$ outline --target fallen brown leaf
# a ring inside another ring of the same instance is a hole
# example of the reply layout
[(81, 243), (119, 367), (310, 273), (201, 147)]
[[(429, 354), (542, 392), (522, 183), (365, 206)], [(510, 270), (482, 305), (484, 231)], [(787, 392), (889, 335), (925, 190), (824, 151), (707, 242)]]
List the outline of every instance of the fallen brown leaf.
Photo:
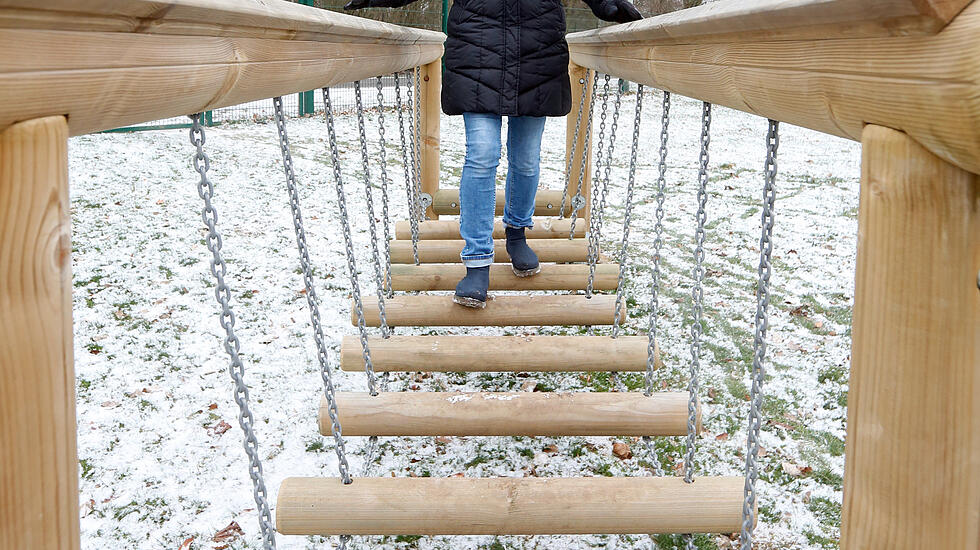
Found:
[(614, 442), (612, 450), (613, 454), (618, 458), (622, 460), (630, 459), (633, 455), (630, 448), (627, 444), (620, 442)]
[(231, 542), (236, 540), (245, 534), (237, 522), (233, 521), (223, 529), (217, 532), (211, 539), (214, 542)]

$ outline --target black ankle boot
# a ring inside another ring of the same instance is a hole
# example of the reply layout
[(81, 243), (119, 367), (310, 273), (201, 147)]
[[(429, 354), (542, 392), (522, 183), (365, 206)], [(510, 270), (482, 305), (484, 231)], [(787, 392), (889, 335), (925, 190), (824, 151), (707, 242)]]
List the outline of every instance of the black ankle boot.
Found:
[(453, 301), (458, 304), (468, 307), (477, 308), (484, 308), (486, 304), (489, 281), (490, 266), (473, 268), (466, 267), (466, 276), (457, 284)]
[(526, 241), (524, 228), (514, 228), (507, 226), (505, 227), (506, 243), (506, 249), (511, 259), (512, 267), (515, 274), (519, 277), (526, 277), (531, 276), (539, 272), (540, 268), (538, 258), (534, 251), (529, 247)]

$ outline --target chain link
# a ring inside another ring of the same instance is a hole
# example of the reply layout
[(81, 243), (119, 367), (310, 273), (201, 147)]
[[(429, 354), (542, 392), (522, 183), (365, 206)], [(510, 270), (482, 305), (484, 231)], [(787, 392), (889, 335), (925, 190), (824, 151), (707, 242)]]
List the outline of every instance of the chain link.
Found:
[(384, 98), (382, 77), (378, 76), (376, 80), (378, 116), (379, 150), (379, 167), (381, 175), (382, 212), (383, 228), (385, 269), (384, 274), (384, 286), (387, 297), (393, 297), (394, 293), (392, 287), (391, 275), (390, 226), (387, 165), (384, 114)]
[[(623, 227), (623, 233), (619, 259), (620, 266), (618, 277), (612, 338), (617, 338), (619, 333), (622, 314), (622, 310), (626, 265), (628, 258), (628, 243), (633, 206), (635, 177), (640, 131), (643, 93), (643, 84), (638, 84), (636, 100), (635, 115), (630, 158), (628, 172), (628, 178)], [(594, 278), (594, 265), (590, 270), (590, 283)]]
[(704, 250), (708, 173), (711, 113), (711, 103), (703, 102), (700, 160), (698, 179), (699, 183), (697, 195), (698, 207), (696, 218), (697, 227), (695, 234), (695, 266), (692, 273), (694, 283), (692, 287), (692, 307), (693, 319), (690, 331), (691, 337), (691, 355), (689, 387), (687, 448), (684, 462), (685, 466), (685, 481), (689, 483), (693, 482), (694, 470), (694, 458), (697, 435), (697, 403), (699, 391), (699, 382), (701, 339), (703, 332), (702, 320), (703, 306)]
[(342, 479), (345, 484), (351, 482), (345, 446), (339, 421), (328, 351), (325, 342), (315, 285), (300, 203), (297, 180), (295, 174), (285, 122), (282, 97), (273, 98), (275, 117), (286, 180), (287, 193), (290, 206), (306, 293), (306, 298), (310, 313), (324, 393), (328, 406), (328, 412)]
[(357, 275), (356, 261), (354, 252), (342, 174), (340, 164), (340, 157), (337, 143), (331, 101), (328, 87), (322, 89), (324, 102), (329, 144), (335, 182), (335, 187), (338, 198), (338, 208), (345, 243), (348, 269), (352, 296), (354, 301), (358, 327), (369, 391), (373, 395), (377, 394), (377, 383), (368, 343), (366, 323), (364, 318), (363, 305)]
[(276, 549), (275, 529), (269, 505), (261, 460), (259, 455), (257, 438), (254, 432), (254, 417), (249, 404), (249, 391), (244, 381), (245, 369), (240, 354), (241, 344), (235, 332), (235, 316), (231, 307), (231, 291), (225, 280), (227, 266), (222, 255), (222, 238), (217, 228), (218, 214), (212, 203), (214, 186), (208, 176), (210, 159), (204, 150), (206, 139), (204, 128), (200, 123), (201, 117), (199, 113), (191, 116), (192, 124), (189, 135), (191, 144), (195, 146), (196, 152), (193, 158), (194, 169), (199, 174), (198, 193), (204, 202), (202, 218), (208, 230), (206, 245), (211, 254), (210, 271), (215, 280), (215, 297), (221, 309), (219, 317), (221, 325), (225, 332), (224, 347), (230, 358), (229, 372), (234, 384), (234, 399), (239, 408), (238, 423), (245, 436), (244, 446), (249, 462), (249, 475), (252, 482), (254, 499), (258, 509), (260, 529), (264, 550)]
[(655, 354), (659, 314), (659, 304), (660, 268), (664, 229), (663, 225), (666, 184), (666, 161), (668, 149), (670, 102), (671, 97), (669, 91), (663, 91), (661, 138), (657, 184), (655, 221), (654, 232), (654, 246), (652, 287), (648, 328), (648, 352), (647, 367), (645, 375), (645, 392), (647, 396), (652, 395), (654, 388), (655, 364)]
[[(590, 70), (586, 69), (586, 78), (579, 81), (582, 88), (580, 98), (572, 144), (568, 153), (568, 157), (563, 186), (562, 199), (559, 214), (559, 219), (564, 218), (566, 204), (568, 200), (568, 190), (573, 162), (576, 156), (576, 150), (579, 139), (581, 123), (583, 114), (586, 94), (585, 86), (588, 82), (588, 77)], [(580, 166), (580, 172), (584, 171), (585, 166), (584, 163)]]
[(771, 260), (773, 247), (772, 236), (774, 223), (775, 193), (775, 183), (777, 172), (777, 156), (779, 141), (779, 122), (774, 120), (770, 120), (766, 139), (767, 143), (767, 154), (764, 170), (765, 176), (760, 244), (760, 258), (758, 270), (757, 307), (755, 318), (755, 333), (750, 395), (750, 404), (745, 472), (744, 500), (742, 513), (741, 550), (751, 550), (755, 522), (754, 517), (757, 498), (756, 485), (759, 475), (758, 458), (760, 442), (761, 420), (767, 339), (769, 325), (768, 308), (770, 299), (769, 288), (772, 269)]
[(358, 136), (362, 160), (362, 176), (364, 184), (368, 219), (368, 223), (378, 303), (381, 333), (383, 338), (388, 338), (390, 334), (390, 329), (387, 324), (385, 305), (385, 294), (377, 232), (377, 222), (373, 202), (373, 195), (370, 171), (370, 157), (367, 146), (366, 129), (360, 81), (354, 81), (356, 112), (358, 127)]
[(581, 162), (581, 169), (579, 172), (576, 193), (572, 199), (572, 212), (570, 218), (570, 223), (569, 240), (573, 239), (579, 210), (585, 206), (586, 202), (582, 194), (587, 164), (589, 160), (591, 152), (591, 142), (593, 123), (598, 87), (598, 80), (597, 75), (594, 75), (591, 70), (587, 70), (586, 77), (587, 82), (591, 77), (593, 85), (591, 93), (590, 106), (587, 119), (586, 134), (584, 140), (583, 149), (580, 156)]
[[(608, 142), (605, 158), (605, 165), (603, 166), (601, 158), (602, 153), (601, 146), (603, 120), (600, 126), (600, 139), (599, 154), (594, 182), (593, 195), (593, 207), (590, 219), (588, 258), (590, 271), (585, 296), (591, 297), (594, 287), (595, 266), (598, 261), (600, 241), (605, 207), (607, 202), (613, 155), (622, 95), (622, 88), (617, 85)], [(606, 75), (604, 86), (605, 93), (608, 94), (610, 76)], [(603, 168), (601, 182), (600, 187), (600, 168)]]
[[(419, 231), (418, 226), (418, 219), (416, 216), (414, 206), (416, 202), (410, 169), (408, 146), (405, 134), (405, 126), (403, 108), (400, 89), (400, 77), (399, 73), (395, 73), (395, 93), (401, 150), (407, 196), (407, 201), (409, 212), (409, 221), (412, 240), (413, 258), (416, 266), (420, 264), (418, 252)], [(409, 99), (409, 108), (411, 108), (411, 102)], [(411, 96), (409, 87), (408, 95)], [(412, 156), (414, 159), (414, 150)]]
[(422, 135), (421, 130), (423, 105), (422, 104), (422, 66), (415, 68), (414, 72), (415, 78), (415, 98), (414, 111), (413, 115), (415, 120), (414, 129), (415, 165), (414, 164), (415, 176), (414, 180), (415, 188), (415, 195), (417, 199), (416, 207), (418, 214), (418, 218), (421, 222), (426, 219), (425, 208), (421, 204), (422, 188)]

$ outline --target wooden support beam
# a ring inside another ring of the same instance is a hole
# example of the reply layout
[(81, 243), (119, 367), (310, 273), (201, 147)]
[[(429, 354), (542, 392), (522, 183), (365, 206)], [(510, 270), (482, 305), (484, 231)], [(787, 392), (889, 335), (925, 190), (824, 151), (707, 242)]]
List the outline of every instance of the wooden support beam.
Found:
[(67, 163), (67, 124), (63, 116), (20, 122), (0, 132), (0, 532), (0, 549), (77, 550), (79, 546), (78, 485), (72, 331), (71, 237)]
[(395, 72), (439, 59), (442, 51), (443, 34), (382, 23), (281, 0), (169, 0), (130, 0), (122, 3), (97, 0), (55, 0), (41, 3), (25, 0), (2, 0), (0, 8), (0, 129), (20, 120), (67, 114), (71, 136), (203, 111)]
[[(662, 392), (647, 396), (640, 392), (386, 392), (374, 396), (366, 392), (337, 392), (336, 397), (340, 422), (344, 435), (357, 436), (679, 436), (687, 434), (688, 392)], [(318, 418), (320, 434), (331, 435), (331, 423), (325, 398), (321, 398)], [(698, 408), (697, 429), (700, 433), (700, 408)]]
[[(803, 2), (725, 0), (633, 23), (568, 35), (571, 58), (575, 63), (669, 91), (766, 117), (859, 141), (866, 123), (902, 130), (940, 158), (973, 173), (980, 173), (980, 55), (980, 2), (921, 2), (917, 0)], [(903, 14), (941, 26), (946, 19), (953, 19), (938, 34), (908, 33), (889, 24), (889, 15)], [(914, 14), (917, 9), (930, 6), (943, 17)], [(884, 32), (858, 32), (867, 22)], [(797, 21), (779, 32), (780, 23)]]
[[(525, 236), (530, 239), (549, 239), (568, 238), (571, 230), (571, 219), (539, 218), (533, 220), (534, 227), (525, 231)], [(458, 220), (446, 220), (444, 221), (424, 221), (419, 223), (419, 239), (427, 239), (451, 240), (460, 238), (459, 225)], [(397, 221), (396, 226), (396, 239), (403, 240), (412, 239), (410, 221)], [(576, 221), (574, 233), (574, 238), (584, 238), (588, 222), (581, 218)], [(493, 234), (493, 239), (501, 239), (505, 238), (504, 222), (497, 220), (494, 225)]]
[[(566, 170), (571, 159), (571, 167), (565, 192), (568, 197), (573, 197), (579, 192), (580, 175), (582, 184), (581, 194), (585, 200), (585, 205), (582, 211), (583, 218), (589, 219), (591, 208), (592, 145), (587, 123), (592, 101), (591, 95), (592, 85), (595, 74), (590, 72), (585, 68), (570, 62), (569, 69), (569, 76), (572, 94), (572, 110), (566, 117), (566, 150), (565, 163)], [(571, 215), (572, 209), (571, 200), (567, 200), (565, 215)], [(578, 109), (583, 93), (584, 97), (581, 120), (579, 120)], [(583, 150), (587, 141), (590, 149), (585, 153), (583, 160)], [(579, 125), (578, 138), (576, 141), (575, 126)], [(574, 152), (574, 158), (569, 158)]]
[[(481, 309), (468, 308), (452, 302), (452, 296), (442, 295), (401, 295), (385, 300), (387, 321), (390, 326), (527, 326), (550, 325), (611, 325), (614, 319), (615, 295), (595, 295), (590, 299), (582, 295), (509, 295), (490, 297), (485, 308)], [(380, 323), (377, 298), (365, 297), (363, 301), (365, 318), (368, 326), (377, 327)], [(352, 305), (351, 322), (356, 325), (356, 314)], [(625, 320), (626, 310), (624, 305), (623, 314)]]
[(941, 160), (901, 132), (869, 124), (863, 132), (863, 157), (848, 415), (848, 427), (841, 548), (845, 550), (942, 548), (952, 550), (976, 550), (980, 543), (980, 377), (980, 176), (959, 169)]
[(582, 478), (357, 478), (346, 486), (338, 478), (287, 478), (280, 486), (276, 509), (276, 526), (280, 533), (290, 535), (369, 535), (482, 535), (708, 533), (732, 533), (740, 530), (744, 479), (740, 477), (700, 477), (692, 484), (678, 477), (599, 477)]
[[(442, 113), (441, 106), (442, 66), (441, 57), (421, 67), (421, 90), (418, 91), (421, 108), (421, 172), (421, 191), (435, 197), (439, 189), (440, 173), (440, 118)], [(438, 220), (438, 215), (431, 206), (424, 212), (427, 219)]]
[[(541, 264), (541, 272), (531, 277), (517, 277), (510, 264), (495, 264), (490, 267), (490, 290), (584, 290), (588, 286), (589, 266), (585, 264)], [(466, 268), (460, 263), (453, 264), (391, 264), (392, 289), (398, 291), (421, 291), (454, 290), (457, 283), (465, 276)], [(619, 264), (596, 264), (593, 290), (616, 290), (618, 282)]]
[[(539, 189), (535, 198), (534, 216), (556, 216), (560, 214), (562, 191), (558, 190)], [(458, 188), (439, 189), (433, 198), (433, 210), (438, 215), (459, 215), (459, 192)], [(505, 200), (505, 190), (496, 190), (496, 206), (495, 215), (499, 216), (503, 215)]]
[[(648, 336), (620, 336), (614, 339), (607, 336), (454, 336), (392, 336), (387, 339), (369, 337), (369, 347), (374, 370), (378, 372), (563, 372), (596, 371), (640, 372), (646, 370), (648, 354)], [(350, 335), (342, 339), (340, 362), (341, 370), (358, 373), (365, 370), (362, 345), (358, 337)], [(662, 368), (659, 346), (654, 345), (654, 368)]]
[[(530, 248), (535, 251), (540, 262), (584, 262), (588, 260), (588, 241), (584, 239), (535, 239), (527, 241)], [(461, 262), (460, 257), (464, 244), (463, 240), (419, 240), (418, 245), (419, 260), (423, 263), (452, 263)], [(391, 240), (390, 245), (390, 256), (392, 264), (414, 264), (413, 242), (404, 240)], [(505, 240), (494, 240), (494, 261), (500, 263), (510, 262), (510, 258), (506, 250)]]

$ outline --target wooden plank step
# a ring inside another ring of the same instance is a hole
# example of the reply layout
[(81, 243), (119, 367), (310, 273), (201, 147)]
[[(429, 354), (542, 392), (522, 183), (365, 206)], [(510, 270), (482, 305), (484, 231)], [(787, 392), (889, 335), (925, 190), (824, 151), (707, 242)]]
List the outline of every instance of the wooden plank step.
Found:
[[(589, 269), (588, 264), (541, 264), (541, 272), (531, 277), (517, 277), (509, 264), (493, 264), (490, 271), (490, 290), (585, 290), (588, 281)], [(465, 276), (466, 268), (460, 263), (453, 264), (392, 264), (391, 268), (392, 288), (397, 291), (421, 291), (454, 290), (457, 283)], [(596, 264), (593, 290), (615, 290), (618, 282), (619, 264)]]
[[(647, 396), (640, 392), (526, 392), (387, 392), (372, 396), (366, 392), (337, 392), (336, 396), (339, 419), (344, 435), (357, 436), (681, 436), (687, 434), (688, 392), (661, 392)], [(318, 416), (320, 434), (331, 435), (331, 423), (325, 398), (322, 398)], [(700, 432), (700, 408), (697, 426)]]
[[(490, 297), (485, 308), (479, 309), (465, 307), (454, 303), (450, 295), (401, 295), (385, 300), (388, 326), (532, 326), (555, 325), (610, 325), (614, 322), (615, 295), (594, 295), (591, 299), (581, 295), (509, 295)], [(377, 297), (364, 297), (363, 302), (365, 319), (368, 326), (381, 326)], [(357, 323), (356, 312), (352, 306), (351, 319), (353, 325)], [(626, 308), (624, 304), (622, 316), (625, 320)]]
[[(534, 227), (525, 231), (525, 236), (530, 239), (568, 238), (571, 225), (571, 219), (543, 218), (533, 219)], [(431, 220), (419, 222), (419, 239), (437, 239), (448, 240), (460, 238), (459, 225), (459, 220)], [(396, 239), (405, 240), (412, 239), (410, 221), (397, 221), (395, 227)], [(585, 238), (587, 223), (584, 219), (580, 218), (576, 221), (574, 238)], [(499, 220), (495, 222), (492, 237), (496, 239), (505, 239), (505, 231), (503, 222)]]
[[(374, 370), (380, 372), (589, 372), (603, 371), (637, 372), (646, 371), (648, 336), (620, 336), (614, 339), (608, 336), (475, 336), (463, 335), (441, 336), (396, 336), (388, 338), (370, 337), (368, 341)], [(363, 371), (365, 367), (360, 339), (355, 334), (343, 337), (339, 362), (342, 370), (352, 372)], [(662, 366), (659, 349), (654, 347), (655, 369)]]
[[(532, 239), (527, 242), (541, 262), (584, 262), (588, 260), (588, 239)], [(430, 239), (418, 241), (419, 260), (423, 263), (453, 263), (460, 262), (460, 254), (465, 243), (462, 239), (440, 240)], [(391, 240), (390, 245), (391, 263), (414, 264), (413, 248), (411, 240)], [(494, 262), (505, 263), (510, 261), (504, 240), (494, 240)]]
[[(534, 216), (556, 216), (560, 214), (563, 191), (559, 190), (553, 190), (539, 189), (536, 194)], [(459, 215), (459, 188), (445, 188), (439, 190), (434, 194), (432, 208), (433, 212), (438, 215)], [(505, 203), (505, 190), (496, 190), (496, 206), (495, 215), (502, 216)], [(566, 201), (566, 215), (571, 213), (570, 201)]]
[(740, 531), (744, 477), (698, 477), (695, 483), (685, 483), (682, 477), (596, 477), (577, 478), (452, 478), (406, 477), (356, 478), (347, 486), (338, 478), (287, 478), (280, 484), (276, 509), (276, 527), (281, 534), (291, 535), (491, 535), (703, 533), (731, 533)]

